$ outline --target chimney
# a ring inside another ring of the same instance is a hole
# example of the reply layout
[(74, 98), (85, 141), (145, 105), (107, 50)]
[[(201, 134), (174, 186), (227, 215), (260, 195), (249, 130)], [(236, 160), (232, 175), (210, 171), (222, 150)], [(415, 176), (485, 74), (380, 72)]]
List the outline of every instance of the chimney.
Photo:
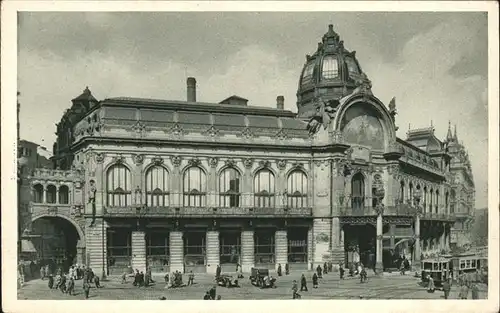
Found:
[(190, 102), (196, 102), (196, 79), (193, 77), (188, 77), (187, 80), (187, 101)]
[(277, 100), (276, 108), (279, 110), (284, 110), (284, 96), (278, 96), (276, 102)]

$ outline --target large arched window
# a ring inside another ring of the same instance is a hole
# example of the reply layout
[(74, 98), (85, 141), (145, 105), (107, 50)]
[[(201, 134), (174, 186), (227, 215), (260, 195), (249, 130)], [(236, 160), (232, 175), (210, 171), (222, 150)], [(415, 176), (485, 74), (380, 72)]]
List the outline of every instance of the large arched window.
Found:
[(434, 196), (433, 189), (431, 188), (429, 193), (430, 199), (429, 208), (429, 212), (432, 213), (433, 209), (433, 200)]
[(68, 186), (64, 185), (62, 185), (59, 189), (59, 203), (62, 204), (68, 204), (69, 202), (69, 190)]
[(269, 169), (263, 169), (256, 173), (254, 180), (254, 205), (257, 207), (274, 207), (275, 183), (275, 179), (274, 175)]
[(365, 193), (364, 178), (362, 174), (358, 172), (353, 177), (351, 183), (351, 201), (352, 209), (355, 210), (359, 210), (364, 208), (364, 201)]
[(355, 60), (351, 57), (345, 57), (345, 61), (348, 69), (349, 74), (359, 74), (360, 72), (359, 68)]
[(315, 64), (313, 60), (311, 63), (307, 64), (307, 65), (304, 70), (302, 77), (302, 85), (308, 84), (308, 83), (312, 82), (313, 74)]
[(130, 170), (125, 166), (121, 164), (117, 164), (110, 167), (107, 172), (107, 177), (106, 181), (107, 185), (107, 205), (113, 207), (122, 207), (126, 206), (131, 205), (131, 177)]
[(57, 188), (53, 185), (48, 185), (47, 188), (47, 195), (46, 197), (47, 203), (56, 203), (56, 192)]
[(409, 198), (411, 205), (415, 204), (413, 202), (413, 183), (410, 182), (409, 185)]
[(169, 206), (169, 173), (164, 167), (160, 166), (153, 166), (147, 170), (146, 175), (146, 205), (153, 207), (164, 207)]
[(287, 203), (288, 207), (295, 208), (302, 208), (307, 207), (307, 194), (308, 188), (307, 177), (304, 172), (299, 170), (295, 170), (288, 176), (287, 189), (287, 196), (288, 198)]
[(33, 186), (33, 190), (34, 192), (33, 197), (33, 201), (36, 203), (42, 203), (43, 201), (43, 191), (44, 193), (43, 187), (41, 184), (37, 184)]
[(450, 213), (455, 213), (455, 207), (456, 195), (455, 190), (452, 189), (450, 195), (451, 199), (450, 208)]
[(189, 207), (200, 207), (205, 206), (206, 200), (206, 175), (201, 168), (197, 167), (191, 167), (184, 172), (183, 186), (183, 192), (184, 198), (183, 202), (184, 206)]
[(240, 207), (240, 174), (236, 169), (232, 168), (225, 168), (221, 173), (219, 177), (219, 202), (221, 207)]
[(338, 62), (336, 56), (330, 55), (329, 56), (325, 56), (323, 59), (322, 70), (322, 78), (325, 79), (333, 79), (337, 77), (338, 77)]

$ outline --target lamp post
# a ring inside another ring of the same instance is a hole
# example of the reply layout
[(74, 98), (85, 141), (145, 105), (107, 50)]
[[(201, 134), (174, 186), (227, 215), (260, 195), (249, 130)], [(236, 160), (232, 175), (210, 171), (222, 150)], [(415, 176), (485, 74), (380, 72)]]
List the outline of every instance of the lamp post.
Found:
[(417, 188), (414, 194), (414, 203), (413, 203), (415, 211), (414, 237), (414, 253), (413, 268), (416, 273), (420, 268), (420, 253), (421, 255), (420, 248), (420, 216), (422, 211), (420, 205), (421, 196), (422, 194), (421, 189)]

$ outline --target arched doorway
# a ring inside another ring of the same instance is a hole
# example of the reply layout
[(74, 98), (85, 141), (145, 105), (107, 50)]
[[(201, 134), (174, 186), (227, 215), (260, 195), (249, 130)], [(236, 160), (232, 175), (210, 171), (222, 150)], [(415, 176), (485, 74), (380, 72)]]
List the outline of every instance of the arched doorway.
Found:
[(79, 241), (83, 240), (81, 231), (77, 229), (75, 225), (67, 219), (59, 216), (42, 216), (33, 220), (31, 224), (31, 239), (36, 250), (37, 260), (42, 264), (49, 264), (54, 270), (59, 267), (62, 267), (64, 271), (68, 270), (70, 266), (76, 262), (78, 253), (77, 246)]
[(360, 262), (368, 268), (374, 268), (376, 259), (376, 230), (375, 226), (370, 224), (356, 225), (347, 224), (343, 226), (344, 236), (345, 260), (345, 264), (349, 266), (352, 263)]

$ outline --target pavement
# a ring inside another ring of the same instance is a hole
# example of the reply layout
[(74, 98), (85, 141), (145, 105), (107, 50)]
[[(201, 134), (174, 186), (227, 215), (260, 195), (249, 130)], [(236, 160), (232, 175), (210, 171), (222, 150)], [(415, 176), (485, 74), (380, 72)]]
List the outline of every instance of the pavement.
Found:
[[(308, 282), (309, 291), (299, 292), (303, 299), (393, 299), (444, 299), (443, 292), (438, 290), (434, 293), (428, 293), (425, 288), (419, 285), (420, 279), (414, 277), (412, 272), (402, 276), (398, 273), (385, 273), (381, 276), (376, 276), (372, 273), (368, 273), (368, 282), (360, 283), (359, 277), (348, 277), (344, 280), (340, 280), (338, 273), (331, 273), (324, 275), (319, 281), (319, 288), (312, 289), (312, 272), (305, 272)], [(102, 288), (90, 290), (90, 300), (158, 300), (161, 296), (169, 300), (197, 300), (202, 299), (206, 291), (214, 285), (214, 276), (210, 274), (196, 274), (195, 285), (172, 289), (165, 289), (163, 275), (153, 275), (156, 282), (153, 286), (140, 288), (132, 286), (132, 279), (127, 278), (127, 284), (121, 284), (121, 276), (111, 276), (105, 281), (101, 281)], [(300, 289), (300, 277), (302, 272), (292, 272), (291, 274), (277, 278), (277, 288), (271, 289), (261, 289), (251, 285), (247, 274), (239, 280), (241, 288), (229, 288), (217, 287), (217, 293), (223, 299), (240, 300), (252, 300), (291, 299), (292, 280), (298, 280)], [(47, 280), (36, 279), (27, 282), (18, 292), (18, 300), (37, 300), (79, 300), (84, 299), (82, 280), (76, 281), (75, 291), (76, 295), (70, 296), (58, 290), (51, 290), (47, 288)], [(480, 299), (487, 299), (487, 285), (480, 285)], [(450, 299), (458, 299), (458, 286), (452, 286)], [(187, 275), (184, 275), (184, 281), (187, 282)]]

